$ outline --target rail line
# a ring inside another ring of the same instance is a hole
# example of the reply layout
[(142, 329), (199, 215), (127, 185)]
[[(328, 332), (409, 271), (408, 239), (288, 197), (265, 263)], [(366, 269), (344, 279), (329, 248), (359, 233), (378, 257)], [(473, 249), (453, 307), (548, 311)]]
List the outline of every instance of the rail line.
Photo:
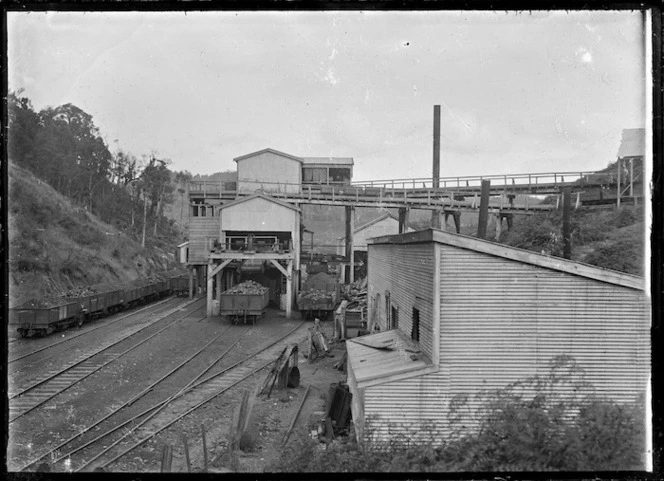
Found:
[[(163, 403), (155, 407), (156, 411), (130, 430), (127, 434), (79, 467), (76, 471), (81, 471), (109, 452), (112, 448), (139, 428), (142, 428), (146, 435), (109, 460), (97, 466), (104, 468), (115, 462), (197, 409), (274, 363), (274, 357), (283, 347), (278, 345), (306, 323), (303, 322), (283, 336), (253, 354), (215, 374), (198, 381), (202, 374), (195, 380)], [(171, 412), (166, 412), (162, 419), (156, 418), (150, 425), (149, 423), (159, 412), (169, 408)], [(268, 360), (259, 357), (262, 353)], [(304, 340), (304, 336), (300, 341)]]
[(132, 336), (156, 324), (181, 309), (181, 307), (175, 308), (170, 313), (155, 320), (146, 325), (115, 338), (99, 347), (92, 348), (77, 357), (75, 362), (53, 373), (47, 373), (47, 376), (22, 389), (9, 395), (9, 401), (20, 397), (21, 399), (10, 403), (9, 409), (10, 415), (9, 424), (52, 399), (59, 394), (151, 339), (171, 326), (195, 312), (201, 306), (196, 306), (192, 310), (170, 322), (166, 326), (130, 347), (118, 353), (110, 352), (104, 353)]
[[(124, 409), (133, 404), (153, 390), (155, 386), (180, 369), (228, 331), (224, 331), (196, 352), (142, 391), (92, 424), (35, 459), (19, 470), (24, 471), (49, 456), (53, 464), (69, 458), (73, 455), (96, 444), (102, 439), (124, 428), (138, 419), (145, 418), (109, 446), (77, 469), (82, 470), (111, 450), (139, 428), (147, 423), (174, 401), (185, 398), (189, 401), (187, 406), (191, 405), (189, 393), (197, 393), (198, 399), (210, 390), (210, 386), (202, 392), (199, 388), (210, 382), (213, 389), (219, 389), (219, 377), (233, 370), (230, 376), (224, 376), (224, 385), (223, 390), (215, 393), (210, 397), (197, 404), (175, 418), (171, 416), (164, 425), (150, 431), (150, 435), (131, 446), (119, 455), (104, 464), (106, 466), (119, 459), (192, 411), (272, 363), (274, 359), (261, 365), (247, 374), (247, 369), (255, 368), (255, 363), (240, 369), (245, 375), (237, 379), (237, 368), (251, 360), (255, 359), (262, 354), (273, 357), (272, 348), (289, 337), (306, 323), (302, 322), (284, 335), (254, 353), (216, 373), (203, 378), (222, 359), (237, 345), (244, 336), (253, 330), (253, 326), (246, 330), (219, 356), (210, 363), (192, 380), (166, 399), (158, 402), (127, 420), (64, 454), (58, 455), (63, 448), (92, 430), (99, 430), (99, 425)], [(230, 379), (232, 383), (228, 385)]]
[[(173, 297), (170, 297), (161, 301), (130, 312), (115, 319), (106, 321), (102, 324), (87, 329), (83, 329), (71, 336), (29, 352), (8, 360), (8, 364), (18, 361), (58, 345), (65, 343), (101, 328), (108, 326), (132, 316), (140, 313), (147, 309), (153, 309), (173, 299)], [(19, 341), (19, 339), (18, 339), (9, 342), (14, 342)]]

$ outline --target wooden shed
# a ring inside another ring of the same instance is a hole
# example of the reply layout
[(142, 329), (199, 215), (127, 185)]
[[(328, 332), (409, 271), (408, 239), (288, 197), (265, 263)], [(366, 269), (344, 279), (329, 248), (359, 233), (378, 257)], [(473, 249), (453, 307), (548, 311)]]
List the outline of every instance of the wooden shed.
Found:
[[(500, 389), (513, 382), (530, 376), (546, 374), (550, 361), (557, 355), (571, 355), (585, 372), (586, 380), (594, 385), (596, 394), (617, 402), (633, 402), (646, 393), (650, 372), (650, 300), (642, 278), (535, 253), (465, 236), (431, 229), (412, 233), (370, 239), (368, 254), (368, 314), (370, 323), (381, 331), (348, 342), (348, 381), (353, 397), (352, 410), (358, 439), (365, 437), (365, 421), (372, 418), (372, 439), (383, 440), (401, 438), (416, 442), (420, 432), (433, 430), (442, 436), (451, 433), (450, 400), (466, 394), (471, 411), (476, 408), (474, 396), (482, 390)], [(466, 428), (473, 429), (473, 420), (469, 419)]]

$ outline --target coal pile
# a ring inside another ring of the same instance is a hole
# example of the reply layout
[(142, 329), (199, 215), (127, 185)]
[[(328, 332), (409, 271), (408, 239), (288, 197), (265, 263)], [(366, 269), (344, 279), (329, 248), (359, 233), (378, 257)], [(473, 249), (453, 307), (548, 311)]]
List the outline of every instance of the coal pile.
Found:
[(27, 302), (19, 307), (19, 309), (43, 309), (61, 306), (66, 304), (66, 302), (63, 298), (57, 297), (46, 298), (34, 299)]
[(224, 294), (262, 294), (269, 290), (268, 288), (254, 281), (249, 280), (238, 284), (230, 289), (224, 292)]
[(63, 293), (63, 296), (69, 298), (80, 298), (88, 296), (93, 295), (99, 292), (96, 288), (92, 287), (80, 287), (73, 289), (69, 290)]
[(313, 301), (326, 300), (333, 299), (335, 293), (323, 291), (319, 289), (310, 289), (305, 291), (300, 294), (302, 299), (312, 300)]

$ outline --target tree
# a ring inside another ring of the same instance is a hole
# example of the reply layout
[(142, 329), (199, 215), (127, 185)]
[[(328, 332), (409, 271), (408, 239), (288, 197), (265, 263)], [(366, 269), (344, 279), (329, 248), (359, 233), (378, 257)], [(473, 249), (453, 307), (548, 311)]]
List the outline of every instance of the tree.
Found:
[(15, 92), (10, 91), (7, 98), (8, 114), (8, 153), (9, 159), (25, 167), (30, 168), (34, 167), (34, 160), (33, 149), (35, 144), (35, 140), (40, 128), (40, 119), (38, 114), (34, 111), (30, 100), (26, 97), (22, 97), (23, 90), (19, 90)]

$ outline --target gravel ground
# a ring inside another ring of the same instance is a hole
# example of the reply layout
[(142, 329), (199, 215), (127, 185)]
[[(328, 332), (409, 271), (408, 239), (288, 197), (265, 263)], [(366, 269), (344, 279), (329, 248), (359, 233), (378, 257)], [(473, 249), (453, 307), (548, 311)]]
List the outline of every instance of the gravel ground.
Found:
[[(165, 398), (195, 377), (241, 335), (242, 339), (221, 362), (225, 365), (233, 364), (294, 328), (301, 322), (296, 312), (293, 320), (287, 320), (281, 311), (270, 309), (255, 327), (235, 326), (226, 320), (216, 317), (201, 320), (205, 312), (201, 309), (136, 349), (61, 394), (38, 410), (10, 424), (7, 458), (9, 470), (15, 470), (34, 458), (48, 447), (54, 447), (104, 415), (112, 408), (133, 397), (220, 334), (219, 340), (172, 376), (165, 379), (150, 394), (152, 400)], [(246, 390), (253, 392), (256, 386), (262, 383), (269, 370), (265, 369), (187, 416), (105, 469), (120, 472), (159, 472), (162, 450), (167, 443), (173, 447), (172, 472), (187, 472), (184, 446), (185, 438), (189, 449), (192, 471), (202, 471), (206, 462), (203, 452), (202, 425), (206, 433), (208, 471), (225, 472), (230, 466), (224, 455), (232, 414)], [(299, 366), (302, 384), (298, 387), (273, 392), (269, 399), (263, 396), (256, 400), (250, 420), (250, 426), (256, 445), (253, 452), (240, 452), (238, 472), (262, 472), (281, 454), (281, 442), (299, 406), (307, 385), (312, 386), (295, 428), (314, 423), (321, 418), (325, 405), (324, 396), (330, 383), (345, 380), (345, 374), (332, 368), (332, 364), (341, 358), (345, 348), (343, 343), (334, 345), (333, 357), (310, 362), (303, 356), (307, 351), (306, 342), (299, 345)], [(82, 451), (71, 458), (70, 470), (75, 469), (93, 456), (92, 452)], [(330, 336), (332, 329), (330, 323), (325, 321), (322, 328)], [(68, 470), (60, 464), (51, 466), (54, 471)], [(131, 408), (138, 412), (149, 404), (143, 403)]]

